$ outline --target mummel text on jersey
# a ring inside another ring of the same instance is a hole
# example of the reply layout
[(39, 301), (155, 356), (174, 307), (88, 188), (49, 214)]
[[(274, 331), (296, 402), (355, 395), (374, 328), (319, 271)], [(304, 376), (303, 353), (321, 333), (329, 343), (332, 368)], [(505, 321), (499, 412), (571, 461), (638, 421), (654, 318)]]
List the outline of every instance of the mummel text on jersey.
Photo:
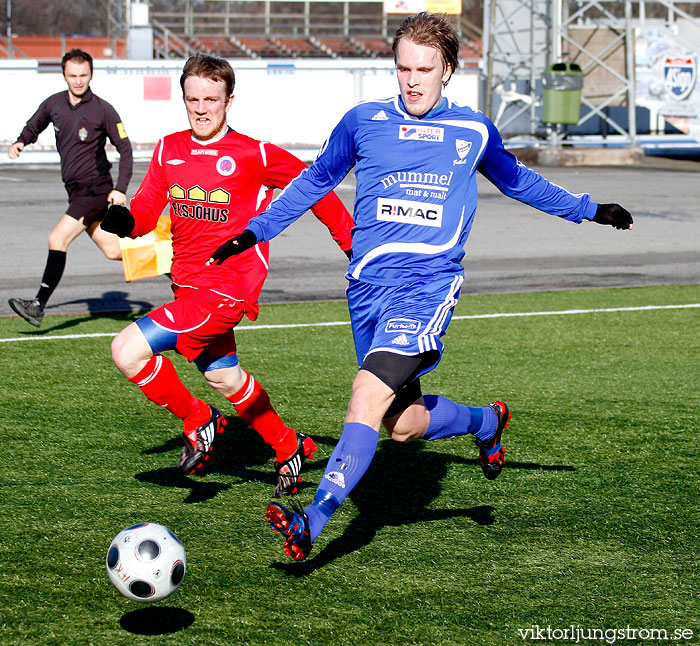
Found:
[(546, 212), (577, 223), (594, 217), (597, 207), (588, 194), (574, 194), (552, 183), (520, 163), (504, 146), (496, 127), (483, 114), (445, 99), (422, 119), (409, 115), (398, 95), (385, 100), (360, 103), (346, 113), (322, 148), (314, 164), (283, 191), (262, 214), (250, 221), (248, 227), (259, 240), (269, 240), (290, 224), (323, 195), (334, 188), (354, 166), (357, 183), (354, 207), (353, 258), (348, 270), (348, 278), (383, 285), (391, 285), (445, 273), (463, 273), (461, 262), (477, 205), (476, 170), (480, 171), (504, 194)]

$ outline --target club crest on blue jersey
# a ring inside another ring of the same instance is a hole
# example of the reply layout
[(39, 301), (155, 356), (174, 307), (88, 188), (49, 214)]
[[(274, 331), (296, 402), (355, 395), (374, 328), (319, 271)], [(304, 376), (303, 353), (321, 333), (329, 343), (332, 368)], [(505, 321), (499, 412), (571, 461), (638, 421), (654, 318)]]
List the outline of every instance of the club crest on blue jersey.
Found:
[(461, 139), (456, 139), (456, 147), (457, 153), (460, 159), (465, 159), (472, 147), (472, 143)]
[(680, 101), (686, 99), (690, 94), (694, 88), (696, 80), (697, 71), (696, 61), (693, 55), (674, 57), (667, 56), (664, 61), (664, 77), (665, 87), (673, 99)]
[(225, 156), (218, 159), (216, 164), (216, 168), (220, 175), (229, 176), (234, 173), (236, 168), (236, 164), (232, 157), (228, 156)]
[(421, 322), (413, 319), (403, 318), (398, 318), (396, 319), (390, 319), (385, 326), (385, 333), (416, 334), (421, 330)]
[(442, 142), (444, 139), (444, 128), (420, 125), (401, 125), (399, 128), (399, 140), (410, 140), (432, 142)]
[(459, 165), (463, 165), (467, 163), (467, 157), (472, 147), (472, 143), (468, 141), (460, 139), (456, 139), (455, 142), (456, 150), (458, 157), (458, 159), (453, 160), (453, 166)]
[(81, 127), (78, 131), (78, 137), (81, 141), (85, 141), (88, 137), (88, 132), (87, 128), (83, 127)]

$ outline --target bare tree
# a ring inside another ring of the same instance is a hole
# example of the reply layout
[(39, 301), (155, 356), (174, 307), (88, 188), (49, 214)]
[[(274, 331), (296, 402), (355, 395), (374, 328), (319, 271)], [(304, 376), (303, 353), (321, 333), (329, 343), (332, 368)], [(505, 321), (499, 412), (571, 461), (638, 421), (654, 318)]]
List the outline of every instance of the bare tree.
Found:
[[(10, 0), (12, 12), (12, 33), (22, 36), (45, 36), (78, 35), (104, 36), (108, 34), (107, 15), (111, 0), (72, 0), (68, 3), (63, 0)], [(150, 0), (151, 12), (179, 12), (184, 13), (186, 9), (195, 13), (202, 11), (213, 13), (225, 10), (226, 6), (233, 10), (248, 11), (247, 3), (234, 0), (227, 2), (209, 2), (205, 0)], [(482, 22), (483, 0), (463, 0), (463, 17), (480, 28)], [(0, 28), (4, 36), (7, 30), (7, 22), (5, 12), (0, 10)], [(317, 11), (323, 13), (324, 9), (318, 7)], [(328, 6), (328, 10), (336, 9)], [(118, 2), (122, 0), (112, 0)]]
[[(13, 34), (24, 36), (86, 35), (101, 36), (105, 34), (106, 28), (106, 3), (102, 1), (88, 0), (72, 0), (68, 3), (58, 0), (11, 0), (11, 18)], [(7, 24), (6, 16), (2, 16), (5, 29)]]

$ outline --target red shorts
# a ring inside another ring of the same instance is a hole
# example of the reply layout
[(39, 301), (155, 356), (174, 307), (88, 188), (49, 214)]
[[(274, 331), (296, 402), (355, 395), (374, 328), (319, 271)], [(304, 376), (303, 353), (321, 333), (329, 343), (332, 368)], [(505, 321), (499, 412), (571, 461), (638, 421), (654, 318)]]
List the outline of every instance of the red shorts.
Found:
[(210, 357), (222, 357), (235, 354), (236, 350), (234, 328), (241, 320), (245, 313), (245, 303), (207, 289), (175, 287), (176, 300), (156, 309), (147, 315), (158, 327), (177, 336), (175, 349), (192, 362), (205, 350)]

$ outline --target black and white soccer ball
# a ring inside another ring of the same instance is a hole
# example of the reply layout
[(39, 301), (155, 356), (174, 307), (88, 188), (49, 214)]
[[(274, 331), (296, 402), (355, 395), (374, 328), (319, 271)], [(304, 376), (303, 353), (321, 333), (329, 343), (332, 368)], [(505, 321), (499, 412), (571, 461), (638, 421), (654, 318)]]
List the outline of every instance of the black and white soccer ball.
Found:
[(123, 596), (133, 601), (145, 603), (159, 601), (173, 594), (180, 586), (184, 578), (187, 566), (185, 549), (175, 534), (165, 526), (155, 523), (141, 523), (126, 528), (113, 539), (107, 553), (106, 560), (107, 573), (112, 584)]

